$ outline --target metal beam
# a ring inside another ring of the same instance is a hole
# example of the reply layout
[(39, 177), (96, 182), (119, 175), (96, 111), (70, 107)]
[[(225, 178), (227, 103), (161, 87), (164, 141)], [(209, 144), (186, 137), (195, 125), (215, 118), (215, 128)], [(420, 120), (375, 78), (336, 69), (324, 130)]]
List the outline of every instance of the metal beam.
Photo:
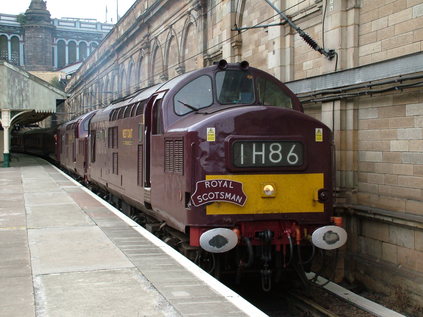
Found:
[(300, 80), (289, 82), (285, 84), (296, 94), (315, 93), (321, 92), (328, 89), (335, 89), (355, 85), (369, 83), (399, 76), (411, 75), (416, 73), (423, 72), (423, 51), (415, 54), (405, 56), (381, 62), (346, 70)]

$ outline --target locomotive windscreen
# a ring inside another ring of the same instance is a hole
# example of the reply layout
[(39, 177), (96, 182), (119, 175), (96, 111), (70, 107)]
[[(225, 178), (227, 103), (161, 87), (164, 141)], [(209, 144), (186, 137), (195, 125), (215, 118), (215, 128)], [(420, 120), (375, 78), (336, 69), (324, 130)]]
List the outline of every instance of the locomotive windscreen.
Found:
[(226, 71), (221, 71), (216, 74), (216, 81), (217, 93), (218, 101), (222, 104), (248, 104), (253, 103), (255, 99), (254, 95), (253, 76), (249, 72), (234, 70), (230, 70)]
[(258, 78), (256, 81), (259, 98), (259, 103), (264, 105), (275, 106), (279, 107), (292, 109), (292, 101), (290, 97), (274, 82), (264, 78)]

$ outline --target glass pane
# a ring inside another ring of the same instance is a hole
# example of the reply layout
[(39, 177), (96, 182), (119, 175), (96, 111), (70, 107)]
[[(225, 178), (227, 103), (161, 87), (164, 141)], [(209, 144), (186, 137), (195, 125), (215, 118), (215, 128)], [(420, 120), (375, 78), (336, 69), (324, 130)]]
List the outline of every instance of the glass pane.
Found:
[(292, 109), (292, 101), (290, 97), (273, 81), (262, 78), (257, 78), (257, 85), (259, 97), (259, 103), (265, 105), (273, 106)]
[(206, 76), (201, 76), (184, 86), (174, 97), (174, 106), (176, 114), (183, 115), (196, 110), (210, 106), (213, 102), (212, 90), (212, 86), (210, 77)]
[(253, 77), (250, 73), (245, 71), (230, 70), (226, 71), (218, 72), (216, 75), (217, 97), (219, 102), (222, 104), (249, 104), (254, 102), (254, 96)]

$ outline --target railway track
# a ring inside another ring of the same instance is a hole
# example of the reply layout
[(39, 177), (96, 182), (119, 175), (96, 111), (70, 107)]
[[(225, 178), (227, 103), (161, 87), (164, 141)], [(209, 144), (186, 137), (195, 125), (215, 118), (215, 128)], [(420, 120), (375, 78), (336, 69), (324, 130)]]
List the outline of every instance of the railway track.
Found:
[[(241, 285), (234, 285), (230, 283), (224, 283), (229, 287), (269, 316), (272, 317), (319, 317), (323, 316), (332, 317), (397, 317), (404, 316), (400, 314), (369, 300), (359, 296), (343, 288), (342, 294), (336, 293), (317, 285), (310, 283), (304, 288), (300, 288), (286, 284), (282, 288), (276, 289), (276, 288), (269, 292), (262, 292), (251, 287), (255, 282), (245, 280)], [(343, 297), (346, 293), (351, 293), (362, 300), (362, 303)]]
[(320, 305), (316, 302), (302, 295), (293, 292), (288, 295), (286, 299), (289, 304), (289, 310), (296, 313), (300, 316), (315, 317), (337, 317), (340, 316), (334, 313)]

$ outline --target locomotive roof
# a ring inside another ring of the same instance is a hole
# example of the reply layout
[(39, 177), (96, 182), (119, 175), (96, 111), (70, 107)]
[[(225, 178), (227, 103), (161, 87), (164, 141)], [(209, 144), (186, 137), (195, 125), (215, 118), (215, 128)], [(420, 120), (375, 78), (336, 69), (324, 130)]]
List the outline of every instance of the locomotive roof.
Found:
[[(214, 73), (226, 70), (239, 70), (248, 71), (263, 78), (273, 78), (273, 80), (280, 82), (280, 81), (270, 74), (259, 69), (249, 66), (248, 62), (234, 63), (229, 64), (223, 60), (218, 63), (210, 66), (182, 74), (163, 83), (161, 83), (142, 89), (127, 96), (116, 100), (106, 107), (100, 110), (94, 117), (92, 122), (109, 121), (113, 110), (135, 104), (148, 99), (155, 93), (161, 91), (169, 91), (166, 94), (165, 99), (170, 98), (189, 82), (203, 75), (207, 75), (214, 78)], [(293, 108), (302, 112), (302, 108), (300, 102), (292, 92), (283, 84), (279, 87), (284, 90), (287, 96), (289, 96), (293, 102)], [(168, 123), (180, 120), (183, 116), (176, 113), (170, 113), (170, 109), (166, 109), (169, 110), (166, 114), (169, 118), (165, 119)], [(219, 104), (219, 110), (233, 107), (234, 105)], [(200, 109), (197, 110), (196, 113), (200, 113)], [(172, 115), (175, 118), (169, 119)], [(237, 107), (242, 105), (238, 104)]]

